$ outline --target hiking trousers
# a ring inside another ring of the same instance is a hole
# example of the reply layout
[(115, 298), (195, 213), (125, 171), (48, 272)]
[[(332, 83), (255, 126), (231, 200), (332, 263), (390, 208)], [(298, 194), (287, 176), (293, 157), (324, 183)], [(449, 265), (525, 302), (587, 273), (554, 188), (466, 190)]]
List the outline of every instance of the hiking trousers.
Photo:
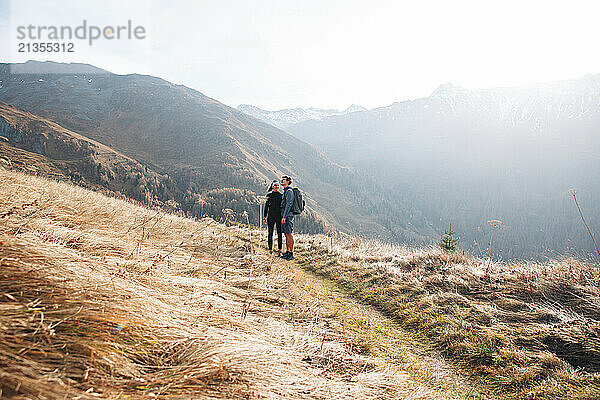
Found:
[(268, 246), (269, 250), (272, 250), (273, 244), (273, 238), (274, 230), (276, 227), (277, 233), (277, 239), (278, 249), (281, 250), (282, 248), (282, 229), (281, 218), (272, 218), (274, 219), (269, 218), (267, 221), (268, 235)]

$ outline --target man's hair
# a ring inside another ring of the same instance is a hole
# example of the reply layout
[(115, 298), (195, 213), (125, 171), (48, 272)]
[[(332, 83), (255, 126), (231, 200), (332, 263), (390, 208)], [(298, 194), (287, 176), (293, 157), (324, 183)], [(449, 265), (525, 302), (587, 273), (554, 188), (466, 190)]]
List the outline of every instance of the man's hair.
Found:
[(285, 180), (286, 180), (290, 183), (292, 183), (292, 178), (286, 175), (285, 175), (280, 179)]

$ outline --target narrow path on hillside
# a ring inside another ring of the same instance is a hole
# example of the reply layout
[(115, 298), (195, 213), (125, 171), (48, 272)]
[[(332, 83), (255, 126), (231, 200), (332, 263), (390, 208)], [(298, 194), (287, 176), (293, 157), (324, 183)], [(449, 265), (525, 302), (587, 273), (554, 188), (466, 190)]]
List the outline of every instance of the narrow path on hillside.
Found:
[[(310, 293), (310, 301), (305, 305), (312, 315), (313, 331), (317, 330), (322, 331), (324, 347), (330, 341), (346, 342), (358, 348), (350, 350), (381, 359), (409, 375), (416, 397), (418, 392), (429, 392), (431, 397), (454, 399), (494, 399), (489, 393), (483, 394), (478, 386), (462, 375), (424, 340), (405, 330), (397, 323), (372, 306), (362, 303), (356, 299), (345, 289), (334, 282), (316, 274), (302, 264), (307, 261), (300, 256), (294, 262), (287, 262), (269, 255), (259, 246), (258, 253), (267, 255), (273, 264), (274, 273), (297, 275), (296, 282)], [(324, 362), (317, 359), (308, 362)]]

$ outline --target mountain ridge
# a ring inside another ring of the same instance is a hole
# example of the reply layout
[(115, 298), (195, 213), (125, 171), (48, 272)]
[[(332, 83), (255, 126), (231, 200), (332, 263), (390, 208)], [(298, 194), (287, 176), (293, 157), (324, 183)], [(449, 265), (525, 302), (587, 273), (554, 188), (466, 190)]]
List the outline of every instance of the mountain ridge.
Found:
[[(334, 229), (368, 236), (393, 237), (423, 241), (425, 236), (397, 220), (395, 224), (370, 205), (379, 200), (372, 195), (381, 191), (376, 184), (353, 169), (333, 162), (317, 148), (287, 133), (206, 96), (197, 90), (170, 83), (160, 78), (135, 74), (127, 75), (108, 74), (84, 75), (71, 73), (33, 74), (12, 74), (10, 64), (1, 64), (0, 69), (0, 100), (103, 144), (137, 161), (154, 174), (165, 177), (174, 184), (162, 195), (162, 200), (173, 199), (188, 215), (199, 216), (203, 212), (218, 218), (223, 208), (233, 209), (240, 219), (257, 222), (259, 218), (257, 200), (266, 189), (270, 181), (286, 174), (293, 176), (296, 182), (307, 194), (308, 212), (298, 221), (302, 231), (317, 232)], [(385, 210), (400, 208), (389, 204)]]
[(355, 112), (366, 111), (367, 109), (356, 104), (353, 104), (343, 110), (314, 108), (316, 107), (302, 108), (298, 107), (291, 109), (283, 109), (272, 111), (267, 110), (248, 104), (240, 104), (237, 109), (247, 114), (284, 130), (293, 124), (309, 120), (318, 120), (330, 116), (339, 115), (343, 115)]

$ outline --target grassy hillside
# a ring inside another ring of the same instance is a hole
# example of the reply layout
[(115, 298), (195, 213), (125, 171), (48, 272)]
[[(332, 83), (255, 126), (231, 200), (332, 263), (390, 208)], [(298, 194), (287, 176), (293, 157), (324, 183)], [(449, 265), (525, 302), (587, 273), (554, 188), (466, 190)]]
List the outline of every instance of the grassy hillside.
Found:
[(292, 264), (270, 258), (259, 244), (265, 242), (260, 231), (221, 225), (208, 218), (198, 221), (147, 209), (75, 186), (0, 169), (0, 391), (4, 397), (50, 399), (78, 398), (311, 399), (441, 399), (480, 398), (475, 389), (435, 352), (424, 350), (427, 346), (376, 311), (345, 296), (338, 288)]
[(298, 263), (280, 261), (264, 252), (264, 231), (219, 224), (210, 219), (194, 220), (145, 208), (72, 185), (0, 169), (0, 391), (9, 397), (59, 399), (69, 398), (328, 399), (597, 399), (600, 395), (600, 299), (598, 270), (572, 261), (549, 264), (487, 264), (462, 253), (445, 253), (440, 250), (384, 246), (374, 242), (309, 235), (298, 237)]
[(388, 246), (353, 239), (336, 245), (330, 239), (314, 237), (304, 245), (299, 258), (305, 268), (331, 280), (345, 289), (349, 295), (375, 307), (410, 332), (423, 338), (465, 373), (488, 389), (490, 395), (513, 399), (600, 399), (600, 272), (596, 267), (569, 260), (547, 264), (526, 263), (514, 264), (488, 263), (460, 252), (446, 252), (438, 248), (422, 249)]

